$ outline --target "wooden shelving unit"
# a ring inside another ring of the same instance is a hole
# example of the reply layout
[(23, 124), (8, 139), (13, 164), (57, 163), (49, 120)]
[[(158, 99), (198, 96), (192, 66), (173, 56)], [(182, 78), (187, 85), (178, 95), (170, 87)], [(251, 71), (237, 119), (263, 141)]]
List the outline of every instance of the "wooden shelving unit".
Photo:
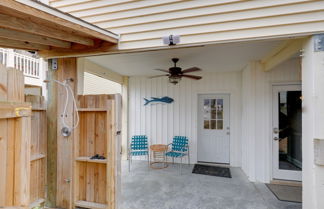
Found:
[(105, 159), (90, 159), (90, 157), (76, 157), (75, 160), (81, 162), (97, 163), (99, 163), (106, 164), (107, 162), (107, 160)]
[[(74, 138), (74, 187), (73, 192), (74, 206), (95, 209), (115, 209), (116, 200), (115, 189), (117, 184), (116, 159), (116, 145), (116, 117), (115, 113), (116, 109), (116, 101), (114, 96), (108, 95), (87, 95), (78, 97), (78, 108), (80, 121), (78, 127), (75, 131)], [(96, 154), (106, 157), (106, 159), (89, 159)]]

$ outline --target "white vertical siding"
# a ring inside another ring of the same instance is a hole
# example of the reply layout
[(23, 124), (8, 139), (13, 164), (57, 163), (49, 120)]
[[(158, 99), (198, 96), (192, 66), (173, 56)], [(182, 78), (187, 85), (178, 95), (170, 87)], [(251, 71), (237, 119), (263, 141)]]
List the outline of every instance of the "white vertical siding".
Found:
[(242, 77), (242, 148), (242, 168), (252, 181), (270, 182), (272, 175), (272, 134), (272, 84), (279, 83), (301, 82), (300, 66), (300, 62), (299, 58), (294, 58), (283, 63), (269, 72), (263, 72), (258, 62), (252, 62), (243, 70)]
[[(202, 73), (203, 79), (198, 81), (189, 80), (184, 78), (178, 85), (169, 84), (167, 78), (148, 79), (144, 77), (130, 77), (129, 82), (130, 95), (129, 100), (130, 107), (129, 114), (129, 135), (147, 134), (150, 144), (154, 144), (159, 143), (166, 144), (170, 143), (174, 135), (184, 135), (189, 137), (190, 141), (192, 162), (197, 161), (197, 104), (198, 94), (209, 93), (229, 93), (231, 96), (230, 111), (231, 123), (231, 165), (236, 166), (241, 166), (241, 144), (240, 140), (241, 132), (241, 72), (231, 72), (227, 73)], [(161, 97), (168, 96), (176, 100), (171, 104), (157, 104), (144, 106), (144, 97), (150, 99), (150, 97)]]

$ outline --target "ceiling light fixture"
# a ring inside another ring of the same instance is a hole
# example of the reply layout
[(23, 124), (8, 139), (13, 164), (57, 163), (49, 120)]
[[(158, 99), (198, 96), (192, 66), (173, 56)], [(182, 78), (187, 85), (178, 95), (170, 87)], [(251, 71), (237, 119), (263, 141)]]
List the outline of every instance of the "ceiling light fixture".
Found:
[(181, 76), (173, 75), (172, 74), (169, 78), (169, 82), (175, 85), (181, 80)]

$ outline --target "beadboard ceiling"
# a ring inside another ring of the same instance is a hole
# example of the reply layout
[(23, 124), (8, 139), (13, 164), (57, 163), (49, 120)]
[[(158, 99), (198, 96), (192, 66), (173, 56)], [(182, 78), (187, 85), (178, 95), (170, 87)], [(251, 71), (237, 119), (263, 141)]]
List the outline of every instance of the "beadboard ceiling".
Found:
[(154, 71), (155, 68), (164, 69), (168, 69), (172, 64), (170, 59), (176, 57), (180, 59), (178, 65), (184, 69), (193, 66), (200, 67), (205, 72), (221, 72), (238, 71), (242, 70), (247, 63), (252, 60), (258, 60), (262, 58), (270, 51), (282, 42), (278, 40), (274, 40), (270, 41), (259, 41), (236, 43), (220, 44), (214, 45), (198, 46), (190, 48), (183, 48), (152, 51), (134, 53), (117, 54), (89, 57), (88, 59), (106, 68), (123, 75), (132, 76), (148, 76), (162, 74), (158, 71)]

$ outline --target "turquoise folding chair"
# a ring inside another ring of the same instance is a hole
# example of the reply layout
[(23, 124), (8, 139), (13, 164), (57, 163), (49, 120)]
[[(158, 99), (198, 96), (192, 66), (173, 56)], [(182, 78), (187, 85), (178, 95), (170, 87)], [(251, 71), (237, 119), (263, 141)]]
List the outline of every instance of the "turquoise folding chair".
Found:
[(147, 155), (148, 164), (149, 166), (149, 154), (147, 136), (145, 135), (134, 135), (132, 138), (129, 149), (128, 150), (129, 168), (129, 172), (132, 160), (132, 156), (143, 156)]
[(171, 149), (169, 148), (170, 152), (169, 150), (166, 154), (167, 157), (172, 157), (173, 162), (174, 164), (174, 158), (180, 158), (180, 173), (181, 175), (182, 163), (182, 158), (186, 156), (188, 157), (188, 165), (190, 165), (190, 158), (189, 147), (188, 138), (185, 136), (175, 136), (174, 135), (173, 142), (167, 145), (170, 146), (171, 144)]

